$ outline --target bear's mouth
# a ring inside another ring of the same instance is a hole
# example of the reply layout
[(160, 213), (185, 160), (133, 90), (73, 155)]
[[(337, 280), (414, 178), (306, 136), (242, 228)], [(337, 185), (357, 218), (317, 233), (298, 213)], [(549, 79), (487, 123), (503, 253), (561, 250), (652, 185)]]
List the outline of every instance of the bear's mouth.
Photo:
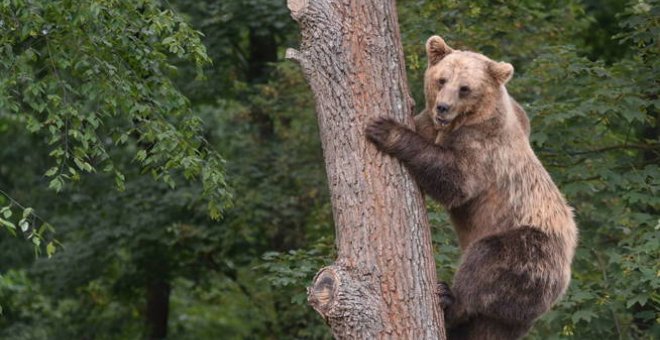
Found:
[(447, 120), (439, 117), (438, 115), (436, 118), (436, 123), (441, 127), (445, 127), (449, 126), (452, 121), (451, 120)]
[(465, 118), (473, 114), (473, 111), (464, 111), (448, 119), (442, 118), (439, 114), (435, 114), (433, 119), (436, 129), (443, 129), (453, 125), (459, 124), (460, 125)]

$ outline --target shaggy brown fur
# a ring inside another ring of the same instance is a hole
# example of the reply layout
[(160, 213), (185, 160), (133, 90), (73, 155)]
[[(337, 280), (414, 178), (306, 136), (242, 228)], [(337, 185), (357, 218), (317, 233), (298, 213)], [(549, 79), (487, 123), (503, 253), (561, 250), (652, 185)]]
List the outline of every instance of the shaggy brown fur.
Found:
[(416, 119), (417, 133), (390, 119), (380, 118), (367, 126), (367, 137), (381, 150), (401, 160), (408, 168), (424, 191), (447, 208), (463, 251), (462, 261), (450, 290), (444, 283), (439, 285), (450, 339), (516, 339), (526, 334), (535, 320), (550, 308), (566, 290), (570, 277), (570, 267), (577, 241), (577, 231), (571, 209), (533, 152), (528, 142), (529, 122), (524, 111), (507, 93), (505, 85), (514, 73), (511, 64), (494, 61), (478, 53), (453, 50), (440, 37), (434, 36), (427, 41), (429, 63), (425, 78), (426, 108)]

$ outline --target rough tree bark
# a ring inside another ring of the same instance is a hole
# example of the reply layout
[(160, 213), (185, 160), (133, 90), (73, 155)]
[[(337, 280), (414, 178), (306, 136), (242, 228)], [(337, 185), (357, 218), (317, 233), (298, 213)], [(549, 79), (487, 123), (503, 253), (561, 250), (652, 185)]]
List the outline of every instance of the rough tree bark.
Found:
[(418, 339), (445, 339), (443, 320), (435, 290), (436, 278), (428, 220), (423, 199), (414, 181), (399, 162), (381, 153), (365, 139), (364, 130), (370, 119), (379, 116), (390, 116), (412, 127), (412, 101), (409, 96), (394, 0), (289, 0), (288, 5), (293, 17), (300, 25), (302, 38), (300, 51), (289, 49), (286, 56), (300, 64), (315, 96), (317, 113), (333, 207), (338, 258), (333, 265), (320, 269), (308, 291), (309, 302), (328, 322), (336, 338), (362, 339), (385, 338)]

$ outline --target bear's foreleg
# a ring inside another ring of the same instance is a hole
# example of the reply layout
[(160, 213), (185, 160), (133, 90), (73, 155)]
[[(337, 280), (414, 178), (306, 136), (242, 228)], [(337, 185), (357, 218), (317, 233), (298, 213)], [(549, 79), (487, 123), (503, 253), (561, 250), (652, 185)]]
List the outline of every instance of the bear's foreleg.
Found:
[(439, 145), (432, 144), (417, 133), (391, 119), (385, 118), (380, 118), (368, 125), (366, 132), (367, 138), (382, 151), (395, 157), (404, 163), (424, 192), (448, 207), (458, 206), (469, 199), (474, 193), (467, 190), (476, 191), (476, 187), (465, 184), (467, 180), (465, 172), (458, 169), (455, 155), (448, 149)]

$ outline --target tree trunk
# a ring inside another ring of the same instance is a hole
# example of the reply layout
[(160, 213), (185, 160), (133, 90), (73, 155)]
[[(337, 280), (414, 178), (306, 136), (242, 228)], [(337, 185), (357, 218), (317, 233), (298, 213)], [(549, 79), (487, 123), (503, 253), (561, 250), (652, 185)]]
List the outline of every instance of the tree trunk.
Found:
[(149, 339), (165, 339), (167, 336), (169, 305), (169, 299), (171, 287), (168, 281), (162, 278), (154, 278), (147, 283), (147, 303), (146, 314), (145, 316), (149, 334)]
[(334, 264), (320, 270), (308, 292), (308, 301), (328, 322), (336, 338), (362, 339), (385, 338), (418, 339), (444, 339), (444, 325), (438, 298), (435, 293), (436, 279), (429, 226), (423, 199), (411, 176), (398, 161), (377, 151), (365, 138), (364, 130), (369, 120), (379, 116), (390, 116), (412, 127), (412, 101), (409, 96), (394, 0), (289, 0), (288, 5), (294, 19), (300, 24), (302, 39), (300, 51), (289, 49), (286, 56), (300, 64), (315, 96), (318, 119), (333, 207), (338, 258)]

